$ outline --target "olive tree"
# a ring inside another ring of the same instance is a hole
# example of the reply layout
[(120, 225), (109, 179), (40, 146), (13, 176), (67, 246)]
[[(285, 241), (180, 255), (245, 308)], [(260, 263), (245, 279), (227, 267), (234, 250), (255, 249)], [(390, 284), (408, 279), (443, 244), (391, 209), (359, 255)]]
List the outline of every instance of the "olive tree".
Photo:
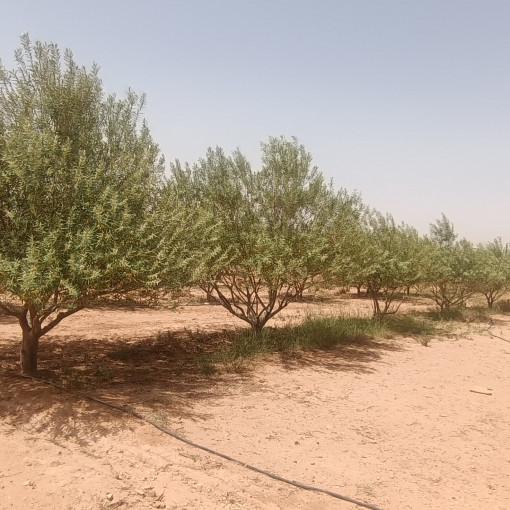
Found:
[(225, 256), (210, 266), (209, 276), (201, 282), (210, 299), (226, 308), (229, 312), (250, 325), (255, 336), (259, 334), (268, 321), (300, 295), (304, 288), (311, 284), (312, 278), (324, 270), (328, 255), (324, 233), (329, 218), (327, 213), (333, 193), (321, 174), (311, 163), (311, 156), (296, 139), (270, 138), (268, 142), (262, 144), (262, 169), (255, 173), (244, 155), (237, 151), (228, 157), (220, 148), (208, 150), (206, 156), (193, 166), (174, 163), (173, 173), (177, 188), (187, 204), (197, 202), (210, 211), (218, 221), (218, 245)]
[(145, 98), (130, 92), (122, 99), (104, 93), (97, 66), (87, 69), (76, 64), (69, 49), (62, 56), (56, 44), (33, 42), (24, 34), (21, 48), (15, 52), (15, 69), (7, 70), (0, 62), (0, 291), (0, 311), (18, 319), (22, 332), (20, 360), (23, 374), (36, 372), (39, 339), (63, 320), (84, 307), (92, 305), (101, 295), (121, 293), (158, 284), (159, 276), (151, 250), (158, 245), (146, 219), (153, 211), (160, 189), (164, 162), (141, 116)]

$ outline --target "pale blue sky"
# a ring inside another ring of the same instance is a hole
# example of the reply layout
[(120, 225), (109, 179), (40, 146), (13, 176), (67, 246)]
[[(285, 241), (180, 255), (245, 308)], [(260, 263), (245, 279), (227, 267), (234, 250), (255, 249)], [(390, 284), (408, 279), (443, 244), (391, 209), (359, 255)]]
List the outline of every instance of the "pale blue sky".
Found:
[(21, 33), (27, 31), (33, 40), (55, 41), (61, 48), (70, 48), (81, 66), (97, 62), (107, 91), (122, 94), (130, 87), (149, 96), (145, 115), (154, 136), (168, 160), (198, 160), (209, 146), (222, 146), (228, 153), (238, 147), (259, 167), (259, 144), (270, 136), (296, 136), (313, 155), (315, 164), (336, 186), (359, 191), (368, 204), (418, 228), (423, 234), (443, 211), (461, 235), (480, 243), (498, 236), (510, 242), (510, 0), (138, 0), (3, 0), (0, 15), (0, 57), (9, 68)]

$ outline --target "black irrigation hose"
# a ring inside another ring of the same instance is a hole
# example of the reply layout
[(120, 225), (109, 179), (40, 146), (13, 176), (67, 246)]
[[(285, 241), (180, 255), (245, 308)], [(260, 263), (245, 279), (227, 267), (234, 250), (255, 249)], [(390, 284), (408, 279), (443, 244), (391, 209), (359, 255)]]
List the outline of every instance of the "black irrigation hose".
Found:
[(506, 342), (510, 343), (510, 340), (504, 338), (500, 336), (494, 334), (490, 332), (490, 330), (493, 326), (492, 322), (489, 327), (487, 329), (488, 334), (492, 337), (497, 338)]
[(112, 404), (92, 396), (78, 392), (74, 392), (54, 383), (36, 377), (25, 375), (21, 376), (43, 382), (61, 390), (82, 398), (96, 402), (102, 405), (130, 415), (153, 426), (162, 432), (186, 444), (227, 460), (235, 463), (243, 467), (281, 482), (306, 490), (325, 494), (338, 499), (372, 510), (381, 510), (380, 508), (328, 490), (305, 484), (282, 477), (251, 465), (212, 449), (198, 444), (172, 432), (140, 414), (136, 411)]

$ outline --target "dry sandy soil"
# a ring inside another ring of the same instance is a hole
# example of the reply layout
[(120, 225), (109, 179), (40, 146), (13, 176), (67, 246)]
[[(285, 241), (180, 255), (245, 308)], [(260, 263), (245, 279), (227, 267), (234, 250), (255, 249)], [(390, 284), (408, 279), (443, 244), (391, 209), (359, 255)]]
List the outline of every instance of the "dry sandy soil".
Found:
[[(141, 420), (77, 395), (79, 391), (138, 413), (181, 436), (281, 476), (329, 490), (383, 509), (486, 509), (510, 509), (510, 316), (495, 316), (492, 329), (482, 323), (459, 325), (453, 334), (438, 333), (425, 348), (417, 339), (401, 337), (364, 339), (329, 350), (269, 356), (248, 363), (239, 374), (226, 371), (211, 375), (202, 374), (194, 360), (195, 353), (207, 348), (213, 337), (199, 333), (240, 326), (222, 308), (199, 303), (174, 309), (106, 308), (96, 311), (85, 310), (67, 319), (40, 341), (40, 375), (73, 391), (64, 391), (44, 382), (18, 377), (17, 357), (19, 329), (10, 317), (0, 316), (0, 508), (5, 509), (254, 509), (355, 509), (357, 505), (283, 483), (181, 442)], [(335, 300), (326, 304), (295, 304), (276, 322), (295, 321), (306, 312), (330, 311), (336, 313), (367, 306), (363, 300)], [(491, 388), (491, 396), (471, 391), (474, 387)]]

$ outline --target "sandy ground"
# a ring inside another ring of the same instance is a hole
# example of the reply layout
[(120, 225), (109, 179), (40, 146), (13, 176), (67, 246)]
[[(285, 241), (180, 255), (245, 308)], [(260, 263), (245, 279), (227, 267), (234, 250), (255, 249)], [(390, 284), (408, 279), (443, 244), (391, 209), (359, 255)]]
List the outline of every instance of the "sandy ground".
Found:
[[(486, 324), (465, 324), (452, 335), (434, 337), (426, 348), (413, 338), (368, 339), (326, 351), (270, 356), (247, 364), (240, 373), (202, 374), (193, 360), (193, 352), (203, 349), (200, 333), (239, 325), (218, 306), (198, 304), (170, 311), (135, 308), (87, 310), (67, 319), (40, 341), (40, 367), (42, 375), (69, 388), (139, 412), (164, 427), (191, 440), (281, 476), (326, 489), (386, 509), (486, 509), (497, 510), (510, 509), (510, 316), (495, 316), (490, 335)], [(240, 509), (355, 509), (357, 505), (284, 484), (181, 442), (135, 418), (38, 381), (18, 377), (19, 328), (9, 317), (0, 317), (0, 508), (5, 509)], [(305, 313), (325, 310), (322, 304), (294, 304), (279, 321), (298, 320)], [(338, 312), (350, 307), (367, 307), (362, 300), (338, 300), (327, 308)], [(491, 388), (491, 395), (472, 392), (473, 387)], [(168, 336), (168, 329), (181, 333)]]

